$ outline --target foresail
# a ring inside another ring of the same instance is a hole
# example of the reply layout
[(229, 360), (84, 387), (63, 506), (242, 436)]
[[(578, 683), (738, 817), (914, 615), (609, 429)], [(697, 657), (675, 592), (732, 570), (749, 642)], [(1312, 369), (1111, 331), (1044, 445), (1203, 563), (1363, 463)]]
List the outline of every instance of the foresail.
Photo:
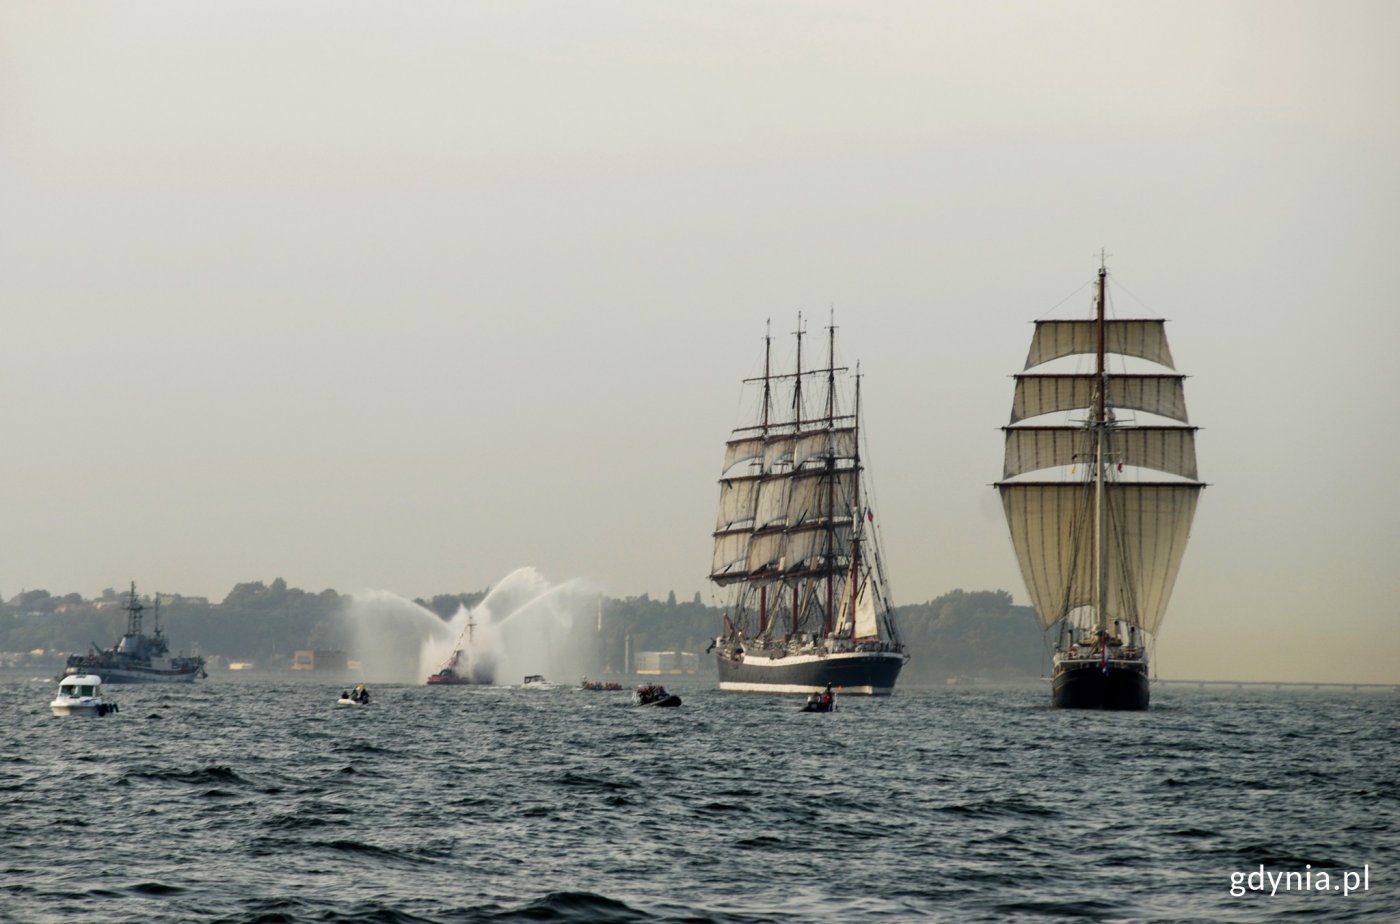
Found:
[(726, 451), (723, 466), (721, 470), (722, 474), (726, 474), (735, 466), (742, 463), (751, 463), (763, 457), (764, 439), (760, 436), (748, 436), (730, 440), (726, 445)]
[(716, 534), (711, 566), (710, 579), (721, 585), (732, 583), (745, 579), (749, 575), (747, 566), (751, 533), (747, 528), (740, 531)]
[(715, 532), (726, 531), (745, 526), (752, 527), (755, 517), (758, 493), (760, 482), (756, 476), (721, 480), (720, 508), (717, 516)]

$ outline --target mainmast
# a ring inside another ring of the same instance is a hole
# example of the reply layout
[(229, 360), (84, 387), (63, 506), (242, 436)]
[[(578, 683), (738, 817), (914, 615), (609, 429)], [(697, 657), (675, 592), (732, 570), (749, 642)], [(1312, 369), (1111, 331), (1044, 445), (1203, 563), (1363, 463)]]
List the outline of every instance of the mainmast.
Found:
[(1105, 635), (1108, 627), (1107, 606), (1107, 560), (1108, 550), (1105, 532), (1106, 508), (1106, 496), (1104, 474), (1107, 431), (1106, 397), (1108, 385), (1105, 358), (1105, 308), (1106, 268), (1101, 255), (1101, 264), (1098, 276), (1098, 287), (1096, 329), (1096, 380), (1098, 384), (1092, 416), (1092, 425), (1095, 436), (1095, 605), (1101, 643), (1106, 645)]

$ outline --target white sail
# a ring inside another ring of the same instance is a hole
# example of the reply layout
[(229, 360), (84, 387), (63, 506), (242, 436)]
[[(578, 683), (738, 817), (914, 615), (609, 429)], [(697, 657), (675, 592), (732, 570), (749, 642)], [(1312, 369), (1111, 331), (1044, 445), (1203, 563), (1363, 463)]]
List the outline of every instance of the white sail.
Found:
[(785, 566), (785, 534), (780, 529), (768, 532), (754, 534), (750, 540), (746, 565), (749, 574), (777, 570)]
[(875, 596), (869, 574), (863, 574), (857, 594), (855, 613), (855, 621), (853, 634), (855, 638), (870, 638), (879, 636), (879, 629), (877, 618)]
[(747, 562), (749, 557), (750, 532), (746, 529), (734, 532), (716, 534), (711, 568), (710, 579), (722, 585), (742, 580), (748, 576)]
[(759, 484), (754, 522), (755, 529), (761, 530), (784, 526), (787, 521), (788, 498), (791, 481), (790, 476), (771, 476), (763, 479)]
[(851, 523), (849, 518), (841, 518), (829, 523), (824, 520), (813, 522), (806, 526), (787, 530), (784, 570), (839, 570), (840, 564), (848, 558), (851, 545)]
[(766, 438), (763, 455), (763, 473), (772, 474), (781, 467), (785, 468), (791, 465), (793, 452), (794, 438), (791, 434), (770, 435)]
[(726, 445), (725, 459), (721, 470), (722, 474), (727, 473), (736, 465), (743, 463), (751, 463), (763, 457), (764, 441), (761, 436), (750, 436), (731, 440)]
[[(1113, 618), (1123, 618), (1153, 633), (1159, 629), (1184, 551), (1201, 484), (1110, 483), (1108, 499), (1109, 535), (1106, 579), (1108, 607)], [(1094, 606), (1093, 579), (1094, 556), (1092, 495), (1082, 483), (1011, 483), (999, 485), (1021, 571), (1043, 626), (1048, 628), (1078, 606)]]
[(854, 458), (856, 451), (856, 430), (852, 427), (821, 430), (807, 433), (797, 439), (794, 451), (793, 466), (799, 467), (808, 462), (819, 459), (831, 458), (846, 460)]
[(752, 525), (755, 518), (760, 480), (756, 477), (746, 477), (721, 480), (720, 507), (716, 522), (716, 532), (727, 531), (742, 525)]
[(785, 522), (791, 527), (827, 517), (828, 505), (834, 505), (839, 510), (844, 510), (848, 505), (855, 485), (856, 473), (854, 469), (841, 469), (831, 473), (815, 468), (800, 471), (792, 477)]
[[(1041, 375), (1017, 374), (1011, 423), (1052, 413), (1087, 409), (1093, 405), (1098, 380), (1091, 374)], [(1189, 422), (1185, 405), (1183, 385), (1184, 376), (1173, 374), (1129, 374), (1109, 377), (1108, 404), (1111, 408), (1130, 409), (1155, 414), (1185, 423)]]
[[(1108, 461), (1170, 473), (1194, 480), (1198, 477), (1195, 450), (1195, 427), (1144, 426), (1128, 428), (1116, 428), (1109, 431)], [(1007, 427), (1003, 477), (1007, 478), (1051, 467), (1090, 464), (1094, 452), (1092, 432), (1081, 426), (1056, 427)]]
[[(1028, 369), (1064, 356), (1092, 354), (1097, 351), (1097, 321), (1085, 319), (1081, 320), (1038, 320), (1024, 369)], [(1160, 319), (1119, 320), (1105, 319), (1105, 352), (1111, 354), (1139, 357), (1170, 369), (1174, 367), (1164, 328), (1165, 322)]]

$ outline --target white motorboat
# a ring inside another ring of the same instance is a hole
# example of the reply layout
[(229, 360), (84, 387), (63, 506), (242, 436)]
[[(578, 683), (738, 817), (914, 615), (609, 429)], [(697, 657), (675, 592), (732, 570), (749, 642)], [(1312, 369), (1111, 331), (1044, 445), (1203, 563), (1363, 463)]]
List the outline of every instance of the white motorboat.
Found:
[(103, 700), (100, 676), (93, 674), (65, 676), (60, 682), (57, 696), (49, 705), (55, 716), (77, 715), (101, 717), (118, 711), (117, 703)]

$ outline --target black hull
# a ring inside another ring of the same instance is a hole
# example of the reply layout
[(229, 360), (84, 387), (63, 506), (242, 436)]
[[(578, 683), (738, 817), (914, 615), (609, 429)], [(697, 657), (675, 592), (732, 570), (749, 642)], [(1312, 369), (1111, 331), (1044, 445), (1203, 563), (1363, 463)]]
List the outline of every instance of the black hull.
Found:
[(1150, 702), (1150, 685), (1145, 669), (1134, 666), (1113, 666), (1106, 675), (1099, 664), (1057, 669), (1053, 681), (1052, 703), (1057, 708), (1118, 710), (1147, 710)]
[(758, 654), (743, 658), (731, 658), (720, 655), (717, 660), (720, 688), (728, 692), (791, 693), (807, 694), (822, 691), (828, 686), (844, 694), (884, 696), (892, 694), (899, 674), (908, 658), (902, 654), (892, 652), (852, 652), (824, 656), (802, 655), (774, 659)]

